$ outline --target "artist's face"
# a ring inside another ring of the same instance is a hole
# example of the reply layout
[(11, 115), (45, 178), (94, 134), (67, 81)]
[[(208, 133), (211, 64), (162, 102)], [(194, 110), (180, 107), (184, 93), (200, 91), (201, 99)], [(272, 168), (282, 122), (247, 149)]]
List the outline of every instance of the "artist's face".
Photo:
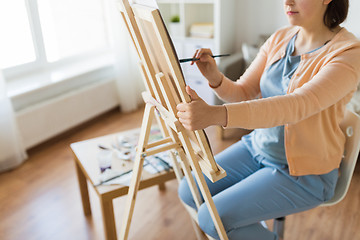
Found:
[(284, 6), (285, 12), (291, 25), (295, 25), (303, 27), (309, 27), (323, 23), (323, 17), (325, 13), (327, 6), (332, 0), (284, 0)]

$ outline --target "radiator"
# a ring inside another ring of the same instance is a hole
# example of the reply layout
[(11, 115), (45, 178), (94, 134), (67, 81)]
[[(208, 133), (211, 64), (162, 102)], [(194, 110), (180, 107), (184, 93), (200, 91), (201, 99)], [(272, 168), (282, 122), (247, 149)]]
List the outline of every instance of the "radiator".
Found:
[(88, 86), (75, 90), (36, 104), (21, 110), (16, 113), (16, 117), (25, 148), (28, 149), (86, 121), (103, 113), (119, 105), (118, 98), (114, 81), (103, 81), (105, 82), (94, 83)]

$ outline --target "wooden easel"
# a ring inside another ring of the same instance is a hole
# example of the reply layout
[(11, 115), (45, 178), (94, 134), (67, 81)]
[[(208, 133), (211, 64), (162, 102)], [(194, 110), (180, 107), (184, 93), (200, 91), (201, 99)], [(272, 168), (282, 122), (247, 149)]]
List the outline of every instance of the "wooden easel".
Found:
[[(144, 100), (146, 104), (134, 165), (133, 174), (130, 184), (127, 203), (125, 207), (125, 215), (121, 226), (120, 239), (124, 240), (128, 238), (129, 230), (137, 193), (141, 177), (143, 163), (146, 156), (150, 156), (163, 151), (171, 150), (171, 156), (178, 181), (185, 175), (188, 182), (197, 207), (201, 207), (202, 199), (191, 171), (193, 172), (204, 200), (208, 208), (220, 238), (228, 239), (223, 225), (217, 211), (204, 177), (203, 173), (214, 182), (226, 176), (225, 171), (215, 162), (207, 139), (204, 131), (187, 131), (176, 118), (176, 105), (181, 102), (190, 102), (191, 100), (185, 89), (185, 81), (175, 52), (172, 43), (162, 19), (159, 10), (155, 8), (137, 4), (130, 5), (129, 0), (118, 0), (119, 8), (136, 49), (140, 59), (140, 66), (147, 91), (142, 94)], [(149, 134), (154, 116), (156, 117), (164, 138), (156, 142), (149, 143)], [(196, 235), (200, 240), (200, 234), (198, 230)], [(180, 161), (176, 159), (178, 154)]]

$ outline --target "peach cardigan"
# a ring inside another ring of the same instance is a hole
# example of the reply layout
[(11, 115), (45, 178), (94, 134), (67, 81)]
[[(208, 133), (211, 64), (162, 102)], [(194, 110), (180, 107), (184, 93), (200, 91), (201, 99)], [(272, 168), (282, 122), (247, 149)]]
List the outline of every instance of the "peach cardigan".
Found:
[(310, 53), (301, 55), (301, 61), (289, 84), (287, 95), (256, 99), (260, 94), (259, 82), (262, 74), (269, 66), (284, 56), (286, 47), (291, 38), (299, 31), (299, 27), (288, 27), (275, 32), (263, 45), (254, 61), (240, 79), (234, 82), (224, 77), (220, 86), (214, 89), (218, 96), (229, 103), (225, 104), (227, 111), (227, 123), (226, 128), (232, 128), (236, 127), (250, 129), (275, 127), (273, 126), (285, 125), (285, 148), (290, 174), (294, 176), (313, 174), (324, 174), (339, 167), (344, 149), (345, 138), (339, 126), (344, 114), (345, 106), (350, 100), (357, 86), (360, 75), (360, 43), (355, 36), (343, 28), (324, 46), (318, 50)]

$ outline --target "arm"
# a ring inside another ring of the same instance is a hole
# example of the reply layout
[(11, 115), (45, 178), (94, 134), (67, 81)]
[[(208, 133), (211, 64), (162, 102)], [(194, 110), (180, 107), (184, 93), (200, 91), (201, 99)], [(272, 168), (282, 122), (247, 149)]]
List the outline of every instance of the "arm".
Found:
[[(280, 96), (225, 105), (227, 109), (227, 127), (239, 127), (251, 129), (272, 127), (282, 125), (289, 123), (295, 123), (311, 116), (325, 109), (338, 102), (346, 96), (350, 94), (355, 90), (358, 83), (360, 64), (360, 49), (358, 48), (353, 51), (347, 51), (332, 59), (317, 73), (313, 76), (307, 76), (312, 79), (288, 95)], [(311, 73), (302, 73), (305, 75)]]
[(314, 76), (307, 76), (312, 79), (289, 94), (262, 99), (252, 100), (235, 103), (226, 104), (221, 106), (209, 106), (192, 90), (187, 86), (187, 91), (192, 99), (192, 103), (182, 103), (177, 106), (179, 121), (189, 130), (203, 129), (211, 125), (220, 125), (228, 127), (237, 127), (251, 129), (272, 127), (300, 121), (309, 117), (331, 106), (353, 92), (356, 88), (360, 75), (360, 47), (350, 54), (346, 53), (334, 58), (328, 63)]
[(224, 76), (220, 84), (216, 85), (215, 89), (209, 82), (209, 84), (214, 90), (219, 97), (223, 100), (227, 102), (239, 102), (253, 99), (257, 97), (260, 93), (260, 81), (261, 77), (266, 65), (267, 58), (266, 54), (262, 48), (254, 60), (249, 67), (241, 77), (235, 82), (229, 79)]
[(207, 79), (209, 84), (215, 91), (218, 96), (225, 101), (230, 102), (236, 102), (253, 99), (259, 95), (260, 91), (259, 83), (262, 73), (264, 70), (267, 58), (263, 47), (260, 51), (256, 58), (244, 74), (238, 81), (234, 82), (223, 75), (218, 69), (215, 60), (211, 57), (212, 53), (210, 49), (203, 49), (197, 50), (194, 56), (196, 58), (201, 58), (196, 63), (199, 69), (203, 76)]
[[(196, 51), (194, 58), (201, 58), (196, 64), (203, 75), (209, 82), (209, 85), (213, 88), (218, 95), (226, 101), (233, 102), (248, 100), (256, 97), (260, 92), (259, 82), (263, 71), (265, 67), (267, 58), (266, 50), (269, 46), (269, 39), (262, 47), (259, 53), (253, 62), (241, 78), (236, 82), (234, 82), (224, 76), (218, 69), (216, 63), (212, 57), (212, 53), (210, 49), (201, 49)], [(191, 96), (192, 102), (188, 103), (180, 103), (177, 107), (178, 112), (177, 115), (180, 121), (186, 129), (192, 130), (203, 129), (211, 125), (219, 125), (223, 126), (227, 125), (228, 117), (226, 105), (218, 106), (210, 106), (203, 101), (188, 85), (186, 88), (187, 93)], [(190, 64), (193, 65), (194, 61)]]

